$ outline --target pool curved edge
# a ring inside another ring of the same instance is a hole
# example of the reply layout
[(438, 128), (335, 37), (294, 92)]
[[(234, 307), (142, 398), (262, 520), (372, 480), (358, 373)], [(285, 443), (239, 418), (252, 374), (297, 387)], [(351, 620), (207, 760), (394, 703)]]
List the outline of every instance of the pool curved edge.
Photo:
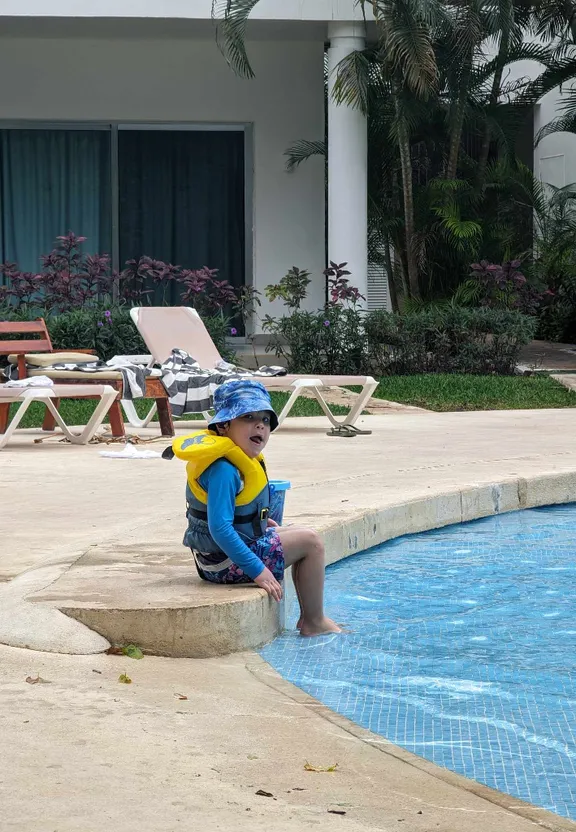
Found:
[[(531, 477), (510, 477), (487, 484), (472, 484), (464, 488), (457, 487), (377, 509), (373, 508), (347, 521), (331, 524), (319, 529), (325, 542), (327, 565), (399, 537), (518, 510), (576, 502), (576, 470)], [(553, 832), (576, 832), (576, 822), (441, 767), (400, 747), (337, 713), (284, 678), (258, 654), (250, 654), (246, 667), (263, 683), (299, 704), (311, 709), (320, 716), (370, 746), (459, 789), (467, 791)], [(287, 593), (294, 592), (291, 577), (287, 572)]]
[(324, 540), (326, 551), (326, 563), (330, 564), (403, 535), (418, 533), (499, 514), (530, 508), (567, 503), (576, 501), (576, 470), (533, 477), (512, 477), (485, 484), (472, 484), (464, 488), (457, 487), (407, 501), (371, 509), (343, 522), (332, 523), (318, 529)]
[(247, 655), (246, 668), (257, 680), (266, 685), (277, 693), (312, 711), (320, 717), (333, 724), (363, 743), (385, 754), (457, 789), (464, 790), (501, 808), (506, 811), (530, 821), (542, 828), (555, 832), (576, 832), (576, 822), (451, 771), (412, 753), (361, 726), (344, 716), (337, 713), (312, 696), (285, 679), (267, 662), (256, 653)]

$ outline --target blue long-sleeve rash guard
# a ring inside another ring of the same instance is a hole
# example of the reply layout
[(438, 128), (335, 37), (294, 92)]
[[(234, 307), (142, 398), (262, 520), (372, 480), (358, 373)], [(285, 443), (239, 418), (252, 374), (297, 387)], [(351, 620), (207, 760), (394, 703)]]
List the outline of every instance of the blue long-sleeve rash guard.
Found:
[(207, 509), (209, 531), (211, 536), (221, 550), (253, 581), (265, 568), (263, 562), (253, 553), (233, 527), (233, 520), (235, 512), (235, 500), (242, 487), (241, 477), (237, 469), (226, 460), (220, 459), (213, 463), (199, 478), (199, 483), (208, 494)]

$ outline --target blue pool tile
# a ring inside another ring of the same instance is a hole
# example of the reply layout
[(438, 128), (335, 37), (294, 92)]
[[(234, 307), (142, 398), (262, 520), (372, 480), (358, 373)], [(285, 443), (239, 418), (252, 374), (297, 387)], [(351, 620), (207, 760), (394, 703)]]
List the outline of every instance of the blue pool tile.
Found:
[(523, 511), (401, 538), (327, 568), (326, 607), (335, 620), (346, 622), (350, 633), (304, 640), (290, 630), (262, 650), (262, 655), (286, 678), (343, 715), (395, 743), (439, 765), (567, 817), (576, 819), (576, 597), (572, 589), (576, 573), (576, 505)]

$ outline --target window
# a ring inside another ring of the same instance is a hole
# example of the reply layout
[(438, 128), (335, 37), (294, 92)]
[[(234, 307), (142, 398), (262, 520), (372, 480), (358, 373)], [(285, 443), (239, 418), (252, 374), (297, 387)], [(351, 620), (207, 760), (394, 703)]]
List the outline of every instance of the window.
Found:
[(0, 128), (0, 262), (17, 262), (22, 269), (35, 272), (40, 266), (40, 256), (50, 251), (57, 236), (72, 231), (87, 238), (84, 248), (89, 252), (111, 253), (116, 267), (143, 255), (189, 268), (219, 268), (221, 278), (239, 287), (245, 283), (245, 138), (243, 129), (208, 130), (155, 128), (149, 129), (115, 125), (84, 129), (68, 128)]
[(221, 276), (237, 287), (244, 284), (245, 256), (244, 177), (244, 133), (237, 131), (224, 132), (177, 130), (172, 131), (120, 129), (118, 135), (119, 181), (119, 247), (121, 263), (144, 254), (163, 261), (191, 268), (218, 268)]
[(71, 230), (87, 238), (86, 249), (92, 253), (111, 249), (110, 132), (95, 130), (71, 130), (1, 129), (0, 134), (0, 261), (17, 262), (24, 271), (37, 271), (40, 266), (40, 256), (52, 250), (55, 238)]

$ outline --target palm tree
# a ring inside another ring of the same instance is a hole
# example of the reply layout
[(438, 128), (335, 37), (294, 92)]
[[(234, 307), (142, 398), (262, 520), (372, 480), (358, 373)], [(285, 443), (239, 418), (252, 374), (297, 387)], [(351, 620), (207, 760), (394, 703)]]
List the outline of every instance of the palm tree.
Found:
[[(403, 190), (406, 266), (410, 295), (419, 298), (420, 292), (414, 242), (414, 208), (410, 143), (410, 127), (409, 104), (412, 97), (426, 101), (434, 92), (438, 76), (432, 36), (433, 29), (443, 14), (443, 6), (436, 0), (360, 0), (361, 6), (371, 5), (380, 34), (378, 53), (383, 75), (383, 82), (391, 89), (395, 110), (395, 133), (400, 156)], [(247, 21), (258, 0), (213, 0), (213, 15), (218, 22), (218, 42), (226, 58), (235, 71), (246, 77), (254, 75), (243, 43)], [(363, 80), (361, 63), (368, 69), (368, 62), (358, 61), (359, 66), (353, 66), (358, 57), (354, 54), (340, 68), (337, 98), (341, 103), (358, 88), (357, 84)], [(353, 103), (365, 107), (357, 98)]]
[(485, 0), (452, 0), (451, 7), (452, 14), (449, 25), (440, 35), (438, 46), (442, 53), (446, 69), (445, 80), (449, 104), (449, 138), (448, 155), (445, 175), (447, 179), (452, 180), (456, 178), (466, 112), (475, 65), (478, 60), (480, 48), (486, 37), (483, 15)]
[[(526, 245), (531, 223), (531, 208), (518, 199), (516, 178), (520, 171), (514, 152), (516, 138), (533, 104), (562, 75), (576, 77), (571, 54), (565, 49), (565, 39), (576, 25), (575, 0), (358, 0), (364, 8), (371, 7), (378, 30), (378, 42), (349, 56), (339, 65), (334, 94), (337, 103), (360, 107), (369, 117), (369, 244), (372, 257), (380, 257), (386, 265), (394, 301), (393, 255), (398, 267), (403, 296), (417, 299), (451, 292), (466, 274), (468, 264), (482, 255), (504, 259), (519, 252), (511, 249)], [(220, 47), (233, 70), (246, 77), (253, 75), (244, 42), (247, 21), (258, 0), (212, 0)], [(507, 68), (513, 61), (537, 60), (549, 68), (532, 83), (505, 81)], [(289, 165), (297, 165), (311, 154), (326, 153), (325, 143), (301, 141), (288, 150)], [(548, 48), (529, 40), (535, 32), (542, 37), (564, 37), (553, 61)], [(486, 55), (487, 38), (491, 38), (497, 52), (490, 60)], [(576, 129), (576, 94), (573, 121)]]

